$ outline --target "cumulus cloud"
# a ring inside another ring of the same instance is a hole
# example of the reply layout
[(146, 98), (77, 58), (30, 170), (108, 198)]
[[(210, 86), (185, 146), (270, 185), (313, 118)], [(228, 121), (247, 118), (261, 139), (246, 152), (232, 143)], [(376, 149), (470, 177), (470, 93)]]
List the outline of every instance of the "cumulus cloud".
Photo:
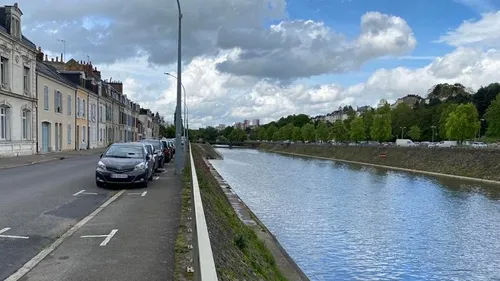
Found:
[(217, 70), (237, 75), (282, 79), (286, 80), (329, 73), (340, 73), (358, 69), (365, 62), (375, 58), (390, 55), (402, 55), (412, 51), (416, 44), (416, 40), (411, 29), (405, 21), (399, 17), (382, 14), (378, 12), (368, 12), (362, 16), (360, 25), (361, 31), (358, 37), (352, 41), (347, 40), (344, 36), (333, 31), (323, 23), (306, 20), (285, 21), (266, 29), (219, 29), (217, 43), (220, 48), (227, 49), (237, 48), (241, 51), (236, 57), (221, 63), (217, 66)]
[[(182, 74), (182, 81), (186, 89), (191, 127), (226, 124), (247, 119), (260, 118), (264, 123), (290, 114), (303, 113), (314, 115), (328, 113), (344, 105), (376, 105), (381, 98), (391, 101), (408, 94), (425, 95), (428, 89), (437, 83), (462, 83), (475, 89), (496, 81), (500, 70), (500, 51), (493, 48), (499, 43), (500, 12), (483, 14), (481, 20), (465, 22), (441, 37), (439, 41), (457, 47), (454, 51), (430, 60), (429, 64), (420, 68), (399, 67), (391, 69), (378, 69), (363, 83), (347, 86), (333, 83), (317, 85), (299, 83), (294, 79), (322, 74), (353, 71), (372, 59), (392, 57), (408, 58), (416, 43), (416, 39), (405, 19), (372, 11), (364, 14), (360, 21), (360, 32), (355, 38), (349, 39), (322, 23), (309, 20), (287, 20), (285, 0), (234, 0), (229, 4), (224, 0), (193, 0), (183, 3), (184, 20), (183, 53), (186, 59)], [(68, 0), (64, 6), (54, 0), (28, 1), (22, 5), (24, 31), (37, 45), (41, 45), (49, 54), (61, 52), (63, 48), (56, 39), (65, 39), (67, 52), (77, 59), (84, 59), (88, 55), (105, 77), (123, 81), (125, 94), (145, 107), (159, 112), (168, 120), (172, 120), (176, 101), (176, 80), (163, 72), (176, 73), (177, 8), (175, 4), (157, 0), (129, 1), (125, 2), (88, 0), (84, 1)], [(266, 28), (262, 23), (276, 19), (279, 23)]]

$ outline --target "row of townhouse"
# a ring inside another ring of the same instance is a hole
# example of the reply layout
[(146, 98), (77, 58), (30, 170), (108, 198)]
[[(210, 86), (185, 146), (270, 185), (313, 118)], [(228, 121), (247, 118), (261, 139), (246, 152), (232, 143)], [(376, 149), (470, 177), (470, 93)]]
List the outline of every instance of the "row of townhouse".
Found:
[(35, 44), (21, 34), (21, 19), (22, 13), (17, 4), (13, 5), (0, 7), (0, 157), (18, 156), (59, 151), (80, 150), (105, 147), (114, 142), (124, 142), (135, 141), (143, 137), (159, 137), (159, 116), (146, 109), (141, 109), (139, 105), (128, 98), (123, 92), (123, 82), (102, 79), (100, 71), (89, 62), (78, 62), (73, 59), (65, 62), (63, 56), (49, 59)]

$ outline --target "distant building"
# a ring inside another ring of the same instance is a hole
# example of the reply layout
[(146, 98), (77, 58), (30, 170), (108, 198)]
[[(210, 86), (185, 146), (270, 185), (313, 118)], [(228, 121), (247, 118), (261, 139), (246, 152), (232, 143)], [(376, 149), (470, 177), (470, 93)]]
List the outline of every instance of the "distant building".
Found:
[(258, 119), (253, 119), (252, 122), (252, 126), (259, 127), (260, 125), (260, 120)]
[(221, 131), (225, 129), (227, 127), (223, 124), (219, 124), (217, 127), (216, 125), (216, 129), (219, 131)]
[(405, 104), (409, 106), (410, 107), (414, 107), (416, 103), (421, 101), (424, 100), (423, 98), (417, 95), (407, 95), (407, 96), (400, 98), (399, 97), (393, 105), (391, 105), (391, 108), (395, 108), (400, 104)]

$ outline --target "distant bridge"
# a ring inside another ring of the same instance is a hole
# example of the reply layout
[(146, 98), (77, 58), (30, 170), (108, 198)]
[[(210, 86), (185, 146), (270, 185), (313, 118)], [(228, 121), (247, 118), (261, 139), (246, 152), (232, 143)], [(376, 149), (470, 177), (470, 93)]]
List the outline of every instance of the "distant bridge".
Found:
[(234, 142), (231, 142), (227, 141), (229, 142), (210, 142), (211, 145), (215, 147), (224, 147), (228, 146), (230, 148), (256, 148), (259, 146), (260, 142), (254, 141)]

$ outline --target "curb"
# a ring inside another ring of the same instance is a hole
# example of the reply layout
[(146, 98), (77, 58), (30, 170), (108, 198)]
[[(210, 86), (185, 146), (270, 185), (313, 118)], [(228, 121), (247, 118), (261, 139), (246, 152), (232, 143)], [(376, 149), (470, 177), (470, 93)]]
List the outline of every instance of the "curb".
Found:
[(100, 150), (99, 152), (87, 153), (82, 153), (70, 155), (60, 156), (55, 156), (52, 158), (44, 159), (21, 164), (16, 164), (8, 166), (2, 167), (0, 167), (0, 170), (4, 170), (21, 167), (29, 166), (48, 162), (73, 158), (83, 156), (89, 156), (98, 154), (102, 153)]

